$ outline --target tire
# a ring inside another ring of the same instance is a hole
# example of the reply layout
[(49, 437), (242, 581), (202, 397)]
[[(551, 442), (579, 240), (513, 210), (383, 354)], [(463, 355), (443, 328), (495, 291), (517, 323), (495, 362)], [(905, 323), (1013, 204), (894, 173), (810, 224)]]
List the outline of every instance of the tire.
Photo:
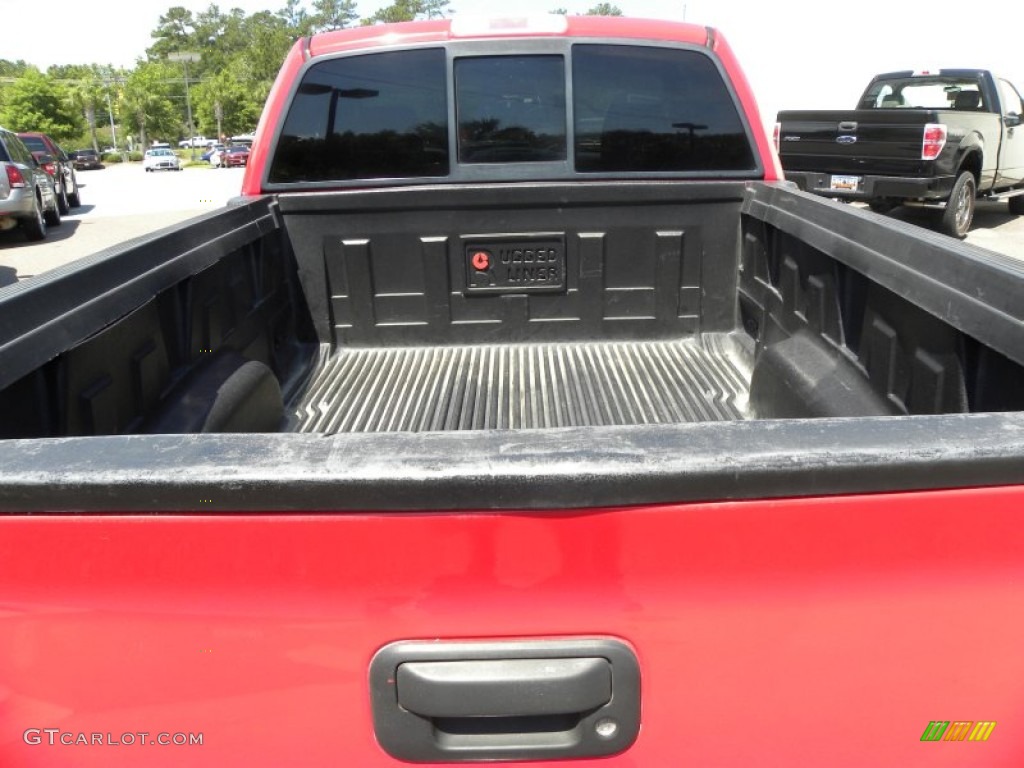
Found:
[(1017, 195), (1019, 196), (1012, 197), (1008, 199), (1008, 203), (1009, 213), (1013, 215), (1024, 215), (1024, 195)]
[(57, 197), (53, 209), (44, 211), (44, 218), (48, 227), (56, 227), (60, 225), (62, 213), (60, 206), (60, 197)]
[(24, 220), (23, 225), (26, 237), (30, 241), (42, 241), (46, 236), (47, 232), (46, 223), (43, 212), (41, 200), (36, 194), (34, 215), (32, 218)]
[(70, 210), (69, 200), (66, 189), (66, 184), (62, 184), (61, 187), (60, 193), (56, 195), (57, 201), (57, 209), (60, 215), (68, 214)]
[(973, 174), (969, 171), (963, 171), (957, 178), (939, 223), (939, 230), (943, 233), (958, 239), (962, 239), (966, 237), (970, 228), (975, 210), (976, 196), (976, 184)]
[(68, 196), (68, 201), (71, 208), (77, 208), (81, 206), (81, 200), (80, 189), (76, 178), (75, 183), (75, 192)]

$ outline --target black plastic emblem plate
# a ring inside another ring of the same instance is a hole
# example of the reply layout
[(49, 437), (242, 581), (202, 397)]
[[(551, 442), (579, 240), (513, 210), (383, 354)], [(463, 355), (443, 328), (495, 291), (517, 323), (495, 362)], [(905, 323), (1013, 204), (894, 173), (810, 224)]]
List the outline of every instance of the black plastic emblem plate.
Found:
[(466, 269), (466, 294), (548, 293), (564, 292), (566, 285), (565, 250), (564, 238), (559, 237), (540, 238), (490, 239), (469, 240), (463, 243)]

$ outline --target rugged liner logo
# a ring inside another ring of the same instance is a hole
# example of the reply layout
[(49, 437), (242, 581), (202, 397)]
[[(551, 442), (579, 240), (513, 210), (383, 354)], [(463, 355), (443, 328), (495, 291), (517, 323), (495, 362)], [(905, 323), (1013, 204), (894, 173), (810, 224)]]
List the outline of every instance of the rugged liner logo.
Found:
[(996, 725), (996, 721), (930, 721), (921, 737), (920, 741), (987, 741)]
[(467, 269), (467, 293), (517, 293), (562, 291), (565, 286), (565, 267), (564, 244), (560, 239), (547, 240), (511, 241), (467, 244), (465, 253)]

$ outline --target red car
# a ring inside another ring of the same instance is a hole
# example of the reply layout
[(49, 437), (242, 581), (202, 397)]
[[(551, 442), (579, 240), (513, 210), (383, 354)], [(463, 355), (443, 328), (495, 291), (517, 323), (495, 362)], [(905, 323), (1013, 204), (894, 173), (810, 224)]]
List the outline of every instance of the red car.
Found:
[(216, 168), (219, 167), (243, 167), (247, 165), (250, 152), (249, 148), (244, 146), (231, 146), (213, 154), (210, 159), (211, 165)]
[(72, 159), (64, 151), (51, 137), (44, 133), (34, 132), (23, 132), (18, 135), (38, 161), (42, 154), (50, 155), (53, 161), (41, 164), (53, 180), (61, 215), (67, 214), (71, 207), (79, 207), (82, 202)]

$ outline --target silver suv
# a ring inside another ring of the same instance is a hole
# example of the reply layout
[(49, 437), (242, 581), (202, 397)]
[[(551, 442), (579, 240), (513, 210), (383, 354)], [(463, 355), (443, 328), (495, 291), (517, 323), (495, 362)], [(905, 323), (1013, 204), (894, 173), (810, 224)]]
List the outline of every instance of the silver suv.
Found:
[(60, 225), (61, 217), (53, 181), (21, 140), (12, 132), (0, 127), (0, 231), (11, 229), (20, 224), (29, 240), (37, 241), (45, 238), (48, 226)]

